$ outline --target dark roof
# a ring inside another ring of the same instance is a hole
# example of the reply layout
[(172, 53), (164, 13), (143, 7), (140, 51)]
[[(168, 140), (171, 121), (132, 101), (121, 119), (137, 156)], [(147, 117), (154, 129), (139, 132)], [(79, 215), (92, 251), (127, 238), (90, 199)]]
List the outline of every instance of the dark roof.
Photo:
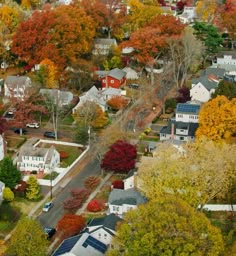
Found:
[(214, 68), (208, 67), (210, 68), (206, 68), (206, 69), (201, 71), (200, 75), (201, 77), (205, 76), (206, 77), (210, 75), (214, 75), (218, 77), (219, 78), (223, 78), (224, 75), (226, 71), (224, 68)]
[(217, 55), (217, 57), (221, 58), (225, 56), (232, 56), (232, 58), (236, 58), (236, 51), (221, 51), (223, 52), (219, 52)]
[(115, 231), (116, 224), (121, 221), (123, 220), (117, 216), (116, 215), (112, 213), (113, 214), (110, 214), (104, 217), (96, 218), (93, 219), (89, 222), (88, 227), (95, 226), (99, 226), (110, 229)]
[(126, 179), (133, 176), (136, 171), (137, 173), (137, 169), (134, 169), (130, 170), (125, 178)]
[(119, 205), (128, 204), (133, 205), (137, 205), (145, 203), (147, 200), (141, 193), (134, 188), (132, 188), (125, 190), (117, 189), (113, 189), (110, 194), (108, 199), (108, 203), (110, 204)]
[(218, 85), (218, 82), (211, 80), (206, 77), (202, 77), (198, 78), (192, 79), (192, 84), (198, 84), (200, 82), (209, 92), (211, 89), (215, 89)]
[(176, 113), (195, 114), (197, 115), (198, 114), (200, 109), (200, 105), (195, 104), (183, 103), (178, 103), (176, 109)]
[(70, 252), (71, 250), (79, 240), (80, 239), (82, 235), (76, 235), (78, 236), (74, 236), (64, 240), (63, 241), (57, 249), (53, 252), (52, 256), (58, 256), (63, 254), (67, 252)]
[(88, 245), (92, 247), (98, 251), (104, 254), (105, 253), (107, 249), (107, 245), (106, 245), (100, 241), (93, 237), (89, 235), (83, 243), (82, 246), (85, 248), (87, 248)]

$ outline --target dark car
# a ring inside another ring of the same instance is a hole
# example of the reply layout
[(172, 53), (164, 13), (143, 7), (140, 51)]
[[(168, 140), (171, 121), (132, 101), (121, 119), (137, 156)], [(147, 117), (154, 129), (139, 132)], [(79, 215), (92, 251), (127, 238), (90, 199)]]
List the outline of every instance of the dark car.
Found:
[(44, 137), (51, 138), (56, 138), (56, 136), (54, 132), (51, 132), (48, 131), (44, 132)]
[(139, 85), (135, 83), (132, 83), (128, 85), (128, 87), (134, 89), (138, 89), (139, 87)]
[[(15, 128), (14, 131), (16, 134), (20, 134), (20, 130), (21, 130), (20, 128)], [(24, 133), (24, 135), (28, 133), (28, 131), (26, 129), (22, 128), (22, 133), (23, 135)]]
[(56, 233), (56, 229), (51, 227), (45, 227), (44, 230), (45, 235), (46, 233), (47, 239), (51, 239), (54, 235)]

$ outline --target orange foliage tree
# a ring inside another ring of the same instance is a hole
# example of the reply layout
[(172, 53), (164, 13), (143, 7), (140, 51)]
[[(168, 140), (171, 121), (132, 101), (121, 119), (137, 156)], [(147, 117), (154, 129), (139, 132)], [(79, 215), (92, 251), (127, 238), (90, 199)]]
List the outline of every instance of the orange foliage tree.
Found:
[(217, 97), (204, 104), (200, 111), (199, 118), (199, 128), (197, 129), (196, 136), (199, 138), (205, 136), (210, 139), (213, 140), (230, 139), (236, 132), (236, 98), (230, 100), (226, 98), (228, 97), (222, 96), (217, 96)]
[(123, 108), (127, 105), (128, 101), (127, 99), (122, 96), (116, 96), (112, 97), (109, 101), (108, 99), (107, 103), (111, 108), (115, 110), (119, 110)]
[(62, 234), (63, 238), (69, 237), (78, 234), (85, 226), (86, 222), (85, 218), (80, 215), (69, 214), (65, 214), (58, 222), (57, 226), (58, 232), (59, 230)]
[(39, 64), (45, 67), (46, 83), (47, 88), (56, 88), (58, 87), (57, 82), (57, 78), (56, 80), (57, 74), (57, 68), (55, 64), (55, 63), (48, 59), (45, 59)]

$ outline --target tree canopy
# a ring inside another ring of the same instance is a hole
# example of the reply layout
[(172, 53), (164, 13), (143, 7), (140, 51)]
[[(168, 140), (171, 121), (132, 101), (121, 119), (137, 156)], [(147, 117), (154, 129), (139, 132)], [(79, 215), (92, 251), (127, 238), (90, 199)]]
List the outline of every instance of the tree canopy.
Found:
[(193, 209), (185, 202), (180, 199), (173, 197), (165, 197), (158, 201), (152, 201), (138, 207), (138, 209), (132, 210), (126, 213), (124, 220), (117, 228), (117, 234), (113, 242), (115, 249), (111, 249), (108, 252), (108, 256), (116, 256), (125, 255), (123, 256), (138, 255), (142, 256), (151, 255), (165, 256), (168, 255), (222, 255), (224, 248), (224, 244), (220, 230), (212, 225), (205, 215)]
[(234, 82), (227, 81), (223, 80), (221, 80), (218, 85), (216, 89), (214, 95), (213, 93), (213, 98), (217, 97), (219, 95), (223, 95), (225, 96), (230, 100), (234, 98), (236, 98), (236, 83)]
[(201, 137), (201, 136), (205, 136), (213, 140), (227, 140), (234, 136), (236, 132), (236, 97), (231, 100), (227, 99), (226, 96), (222, 95), (215, 98), (205, 103), (202, 107), (199, 114), (199, 127), (196, 132), (197, 139)]
[(34, 256), (45, 256), (47, 255), (48, 243), (46, 236), (43, 231), (41, 225), (35, 220), (31, 218), (26, 217), (22, 217), (19, 221), (10, 239), (10, 240), (7, 251), (7, 255), (11, 255)]

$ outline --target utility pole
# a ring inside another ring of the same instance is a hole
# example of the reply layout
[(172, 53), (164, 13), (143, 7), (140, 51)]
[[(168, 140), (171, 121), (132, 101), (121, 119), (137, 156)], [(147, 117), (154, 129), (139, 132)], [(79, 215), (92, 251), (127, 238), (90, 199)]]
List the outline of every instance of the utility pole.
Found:
[(90, 139), (91, 129), (89, 124), (88, 133), (88, 144), (90, 149), (90, 143), (91, 143)]

